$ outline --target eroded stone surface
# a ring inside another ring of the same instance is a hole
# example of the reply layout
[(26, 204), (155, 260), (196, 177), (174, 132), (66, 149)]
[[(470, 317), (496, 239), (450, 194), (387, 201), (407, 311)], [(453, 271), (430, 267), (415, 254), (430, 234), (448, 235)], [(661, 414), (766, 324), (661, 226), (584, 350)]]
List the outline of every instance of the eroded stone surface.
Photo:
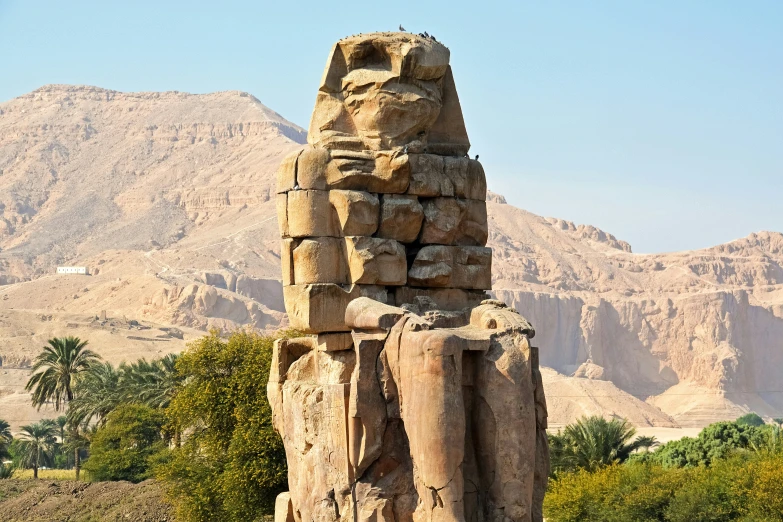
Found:
[(386, 301), (386, 289), (380, 286), (370, 285), (355, 285), (343, 287), (332, 283), (310, 284), (284, 286), (283, 290), (290, 323), (293, 328), (310, 333), (350, 331), (350, 329), (345, 323), (345, 310), (349, 302), (355, 298), (365, 296), (382, 302)]
[(408, 284), (413, 286), (430, 287), (443, 287), (473, 289), (491, 289), (491, 249), (484, 247), (433, 246), (425, 246), (416, 254), (408, 274)]
[(345, 284), (349, 283), (348, 267), (346, 259), (343, 239), (331, 237), (302, 238), (292, 250), (292, 257), (294, 277), (292, 284), (330, 283)]
[(549, 466), (546, 432), (546, 406), (536, 352), (529, 342), (535, 332), (524, 318), (483, 292), (491, 287), (491, 250), (487, 248), (486, 181), (482, 165), (466, 156), (469, 144), (450, 67), (448, 50), (434, 39), (402, 33), (376, 33), (343, 39), (333, 47), (318, 93), (308, 136), (308, 145), (285, 158), (278, 172), (278, 207), (285, 302), (291, 326), (311, 335), (275, 343), (268, 390), (274, 425), (283, 437), (289, 468), (289, 493), (277, 499), (276, 522), (344, 521), (401, 522), (539, 522)]
[(377, 196), (364, 191), (332, 190), (328, 194), (330, 201), (335, 210), (343, 236), (369, 236), (375, 233), (378, 227), (379, 217), (379, 201)]
[(341, 236), (339, 228), (334, 217), (328, 191), (314, 190), (295, 190), (287, 192), (286, 211), (286, 218), (288, 235), (295, 238), (329, 236)]
[(384, 195), (381, 201), (380, 228), (378, 232), (378, 237), (393, 239), (403, 243), (410, 243), (416, 240), (419, 234), (424, 216), (423, 209), (416, 196), (394, 195)]
[(456, 198), (438, 197), (430, 199), (423, 199), (424, 221), (419, 241), (424, 244), (462, 245), (481, 246), (485, 245), (488, 236), (486, 206), (484, 201), (464, 200)]
[(404, 247), (396, 241), (389, 239), (360, 236), (346, 237), (347, 258), (351, 282), (357, 284), (390, 285), (396, 286), (405, 284), (407, 276), (407, 266)]
[(423, 197), (434, 197), (445, 196), (484, 201), (486, 197), (487, 188), (485, 174), (482, 166), (478, 161), (464, 157), (445, 157), (433, 154), (410, 154), (411, 174), (407, 193)]

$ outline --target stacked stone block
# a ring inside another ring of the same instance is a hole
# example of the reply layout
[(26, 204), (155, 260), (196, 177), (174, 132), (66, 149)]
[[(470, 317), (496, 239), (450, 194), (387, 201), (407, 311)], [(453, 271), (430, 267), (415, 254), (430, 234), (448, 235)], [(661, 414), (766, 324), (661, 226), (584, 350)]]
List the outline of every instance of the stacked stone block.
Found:
[[(345, 307), (353, 298), (364, 297), (399, 306), (412, 303), (422, 296), (429, 298), (441, 309), (460, 308), (478, 303), (486, 297), (483, 291), (491, 288), (491, 249), (487, 248), (486, 179), (481, 163), (470, 158), (400, 151), (348, 152), (309, 146), (286, 157), (277, 174), (277, 209), (282, 239), (281, 253), (285, 302), (292, 326), (308, 333), (350, 331), (344, 320)], [(357, 168), (349, 168), (353, 157)]]
[(306, 147), (286, 157), (278, 171), (277, 198), (285, 302), (291, 325), (308, 335), (275, 341), (267, 391), (275, 429), (281, 434), (287, 454), (289, 491), (277, 497), (275, 522), (454, 522), (477, 521), (539, 522), (549, 466), (546, 436), (546, 407), (535, 348), (528, 342), (536, 332), (522, 316), (499, 301), (487, 300), (486, 290), (491, 287), (491, 250), (487, 248), (486, 180), (480, 163), (466, 157), (470, 146), (450, 66), (448, 49), (430, 37), (398, 33), (372, 33), (343, 39), (332, 48), (316, 99)]

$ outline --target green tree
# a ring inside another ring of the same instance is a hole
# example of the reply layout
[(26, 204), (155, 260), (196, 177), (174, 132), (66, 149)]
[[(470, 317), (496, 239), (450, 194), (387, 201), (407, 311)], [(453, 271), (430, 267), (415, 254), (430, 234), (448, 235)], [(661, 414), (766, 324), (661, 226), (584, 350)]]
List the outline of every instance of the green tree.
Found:
[(731, 454), (739, 450), (764, 447), (771, 436), (771, 427), (758, 427), (725, 421), (712, 424), (703, 429), (696, 438), (687, 437), (664, 444), (649, 457), (653, 460), (667, 467), (708, 466), (714, 461), (727, 458)]
[(70, 423), (75, 426), (90, 424), (94, 419), (99, 425), (103, 423), (107, 415), (118, 406), (127, 400), (127, 394), (121, 383), (121, 373), (108, 362), (89, 365), (88, 369), (82, 373), (74, 389), (74, 398), (69, 407), (68, 416)]
[(277, 494), (286, 489), (287, 477), (284, 448), (281, 440), (272, 427), (270, 406), (266, 397), (266, 388), (271, 360), (273, 339), (244, 332), (234, 333), (226, 342), (214, 331), (207, 336), (191, 344), (176, 363), (176, 367), (185, 380), (182, 387), (172, 400), (168, 412), (172, 424), (182, 427), (188, 434), (181, 447), (173, 451), (171, 461), (160, 467), (157, 475), (166, 485), (170, 498), (176, 504), (180, 519), (196, 521), (218, 520), (229, 521), (259, 520), (261, 515), (272, 511)]
[(10, 430), (10, 426), (8, 422), (0, 418), (0, 461), (10, 456), (9, 449), (10, 446), (13, 441), (13, 438)]
[[(39, 407), (48, 402), (53, 402), (56, 411), (60, 411), (61, 407), (65, 408), (74, 398), (74, 389), (80, 374), (88, 370), (91, 366), (99, 361), (99, 356), (86, 348), (87, 342), (71, 336), (61, 338), (53, 338), (48, 341), (49, 346), (44, 347), (43, 352), (38, 355), (32, 367), (33, 374), (26, 385), (26, 390), (32, 391), (32, 399), (33, 405)], [(77, 449), (74, 454), (75, 473), (78, 481), (80, 473), (80, 456)]]
[(738, 418), (735, 422), (740, 425), (745, 425), (757, 427), (762, 426), (765, 424), (764, 420), (760, 416), (754, 412), (750, 412)]
[(95, 420), (99, 425), (103, 424), (108, 414), (120, 405), (130, 403), (144, 404), (154, 408), (166, 408), (181, 385), (182, 378), (176, 368), (177, 355), (169, 354), (163, 358), (150, 361), (142, 359), (130, 364), (124, 363), (117, 368), (108, 363), (95, 364), (83, 373), (74, 391), (75, 397), (69, 409), (69, 419), (78, 425), (87, 424)]
[(658, 444), (654, 437), (638, 437), (634, 439), (636, 431), (627, 421), (617, 419), (607, 420), (600, 416), (593, 416), (580, 418), (576, 423), (568, 425), (562, 433), (554, 436), (554, 448), (555, 458), (552, 470), (563, 471), (580, 468), (590, 471), (594, 471), (609, 464), (625, 462), (632, 453), (640, 449), (648, 449)]
[(68, 417), (65, 415), (59, 415), (54, 421), (57, 427), (58, 443), (56, 446), (55, 457), (54, 463), (56, 468), (66, 469), (68, 466), (68, 458), (64, 451), (64, 448), (66, 428), (68, 424)]
[(107, 416), (105, 424), (96, 430), (90, 445), (90, 458), (84, 463), (84, 469), (90, 472), (93, 479), (101, 481), (106, 480), (127, 480), (133, 482), (138, 482), (151, 476), (152, 463), (160, 460), (160, 454), (168, 451), (161, 433), (166, 422), (166, 416), (159, 410), (140, 404), (126, 404), (118, 407)]
[(12, 443), (13, 439), (10, 429), (10, 425), (4, 420), (0, 418), (0, 479), (10, 478), (13, 473), (13, 466), (4, 464), (3, 460), (11, 456), (9, 450)]
[(123, 386), (134, 399), (153, 408), (166, 408), (181, 386), (183, 378), (176, 368), (176, 362), (179, 356), (175, 354), (169, 354), (164, 357), (147, 363), (146, 359), (141, 359), (134, 363), (121, 367)]
[(38, 468), (50, 462), (53, 457), (53, 452), (56, 441), (56, 429), (54, 423), (45, 421), (41, 421), (34, 424), (21, 426), (19, 438), (15, 442), (14, 450), (19, 459), (21, 466), (28, 469), (32, 467), (34, 478), (38, 479)]

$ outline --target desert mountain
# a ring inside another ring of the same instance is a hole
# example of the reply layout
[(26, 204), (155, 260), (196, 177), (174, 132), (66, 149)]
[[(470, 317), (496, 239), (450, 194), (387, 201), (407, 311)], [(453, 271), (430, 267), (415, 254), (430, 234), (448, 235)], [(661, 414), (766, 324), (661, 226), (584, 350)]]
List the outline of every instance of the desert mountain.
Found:
[[(92, 87), (48, 86), (0, 105), (0, 416), (15, 424), (37, 416), (22, 389), (31, 359), (50, 336), (73, 334), (89, 339), (94, 349), (113, 362), (174, 352), (210, 327), (272, 330), (287, 324), (281, 298), (278, 235), (272, 191), (274, 172), (283, 156), (304, 142), (304, 132), (245, 92), (227, 92), (199, 95), (180, 93), (124, 93)], [(542, 358), (552, 425), (560, 425), (588, 412), (622, 416), (641, 426), (700, 426), (750, 410), (776, 417), (783, 411), (783, 381), (778, 372), (783, 353), (783, 234), (763, 233), (705, 250), (665, 254), (633, 255), (630, 245), (597, 228), (538, 216), (506, 204), (501, 195), (490, 194), (490, 245), (494, 250), (493, 287), (498, 297), (513, 305), (535, 325)], [(57, 265), (88, 266), (91, 276), (55, 275)]]

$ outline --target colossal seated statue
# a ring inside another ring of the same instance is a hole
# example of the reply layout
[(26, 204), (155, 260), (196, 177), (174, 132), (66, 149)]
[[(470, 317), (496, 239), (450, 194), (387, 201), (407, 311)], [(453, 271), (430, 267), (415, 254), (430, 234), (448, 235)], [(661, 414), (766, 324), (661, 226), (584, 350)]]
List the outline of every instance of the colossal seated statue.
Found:
[(291, 325), (307, 335), (276, 342), (268, 390), (275, 427), (283, 437), (289, 468), (289, 491), (278, 498), (275, 522), (332, 521), (539, 521), (549, 467), (545, 402), (536, 349), (529, 344), (534, 329), (518, 313), (485, 294), (491, 287), (491, 249), (487, 248), (486, 180), (480, 162), (468, 158), (469, 143), (449, 63), (449, 49), (432, 39), (405, 33), (375, 33), (345, 38), (333, 46), (321, 83), (308, 135), (308, 145), (285, 158), (278, 172), (277, 197), (285, 303)]

